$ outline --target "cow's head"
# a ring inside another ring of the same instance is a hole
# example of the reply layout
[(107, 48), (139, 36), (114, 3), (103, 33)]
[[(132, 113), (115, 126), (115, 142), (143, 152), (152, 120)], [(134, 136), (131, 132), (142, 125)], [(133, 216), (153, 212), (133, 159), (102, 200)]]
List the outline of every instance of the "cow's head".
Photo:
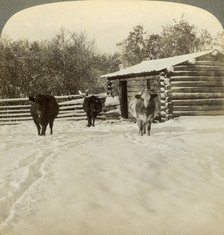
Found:
[(96, 96), (92, 96), (90, 100), (91, 109), (93, 110), (90, 110), (98, 114), (99, 113), (101, 112), (102, 108), (102, 104), (101, 100), (97, 97)]
[(148, 108), (150, 103), (150, 101), (151, 99), (157, 97), (155, 96), (159, 96), (157, 94), (153, 94), (149, 91), (151, 90), (146, 89), (145, 90), (140, 93), (142, 94), (138, 94), (134, 97), (137, 99), (141, 99), (143, 101), (145, 109), (146, 108)]
[(41, 118), (43, 113), (46, 109), (47, 104), (50, 100), (51, 99), (47, 96), (43, 95), (38, 95), (34, 98), (35, 97), (29, 97), (29, 100), (33, 103), (35, 103), (35, 106), (36, 112), (39, 118)]

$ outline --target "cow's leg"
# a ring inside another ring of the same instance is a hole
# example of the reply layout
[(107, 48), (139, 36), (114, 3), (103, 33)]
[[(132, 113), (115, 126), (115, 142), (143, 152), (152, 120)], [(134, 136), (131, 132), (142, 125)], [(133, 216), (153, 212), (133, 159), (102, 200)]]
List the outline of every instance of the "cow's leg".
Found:
[(86, 126), (90, 127), (91, 125), (91, 115), (89, 114), (87, 114), (88, 125)]
[(141, 119), (140, 122), (140, 133), (142, 137), (144, 133), (144, 123)]
[(150, 133), (152, 120), (151, 119), (146, 123), (146, 127), (147, 135), (150, 136)]
[(52, 121), (51, 119), (49, 123), (50, 131), (51, 136), (53, 133), (53, 125), (54, 119)]
[(95, 125), (96, 114), (93, 114), (92, 117), (92, 126), (96, 126)]
[(138, 118), (137, 120), (137, 124), (139, 128), (139, 134), (141, 134), (141, 122)]
[(35, 121), (34, 122), (37, 128), (38, 135), (40, 135), (40, 132), (41, 128), (39, 123)]
[(48, 124), (43, 124), (42, 127), (41, 135), (45, 136), (47, 125)]

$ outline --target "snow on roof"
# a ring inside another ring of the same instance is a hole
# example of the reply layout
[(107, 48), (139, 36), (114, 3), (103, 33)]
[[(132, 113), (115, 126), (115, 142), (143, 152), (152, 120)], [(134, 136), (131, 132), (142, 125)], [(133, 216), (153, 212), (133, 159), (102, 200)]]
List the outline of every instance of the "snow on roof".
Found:
[(161, 71), (165, 69), (168, 69), (173, 66), (182, 63), (186, 61), (191, 61), (198, 57), (208, 54), (213, 52), (214, 50), (210, 51), (206, 51), (189, 54), (160, 59), (143, 61), (140, 63), (122, 70), (112, 73), (106, 74), (101, 76), (101, 78), (110, 78), (114, 77), (130, 75), (144, 73), (157, 72)]

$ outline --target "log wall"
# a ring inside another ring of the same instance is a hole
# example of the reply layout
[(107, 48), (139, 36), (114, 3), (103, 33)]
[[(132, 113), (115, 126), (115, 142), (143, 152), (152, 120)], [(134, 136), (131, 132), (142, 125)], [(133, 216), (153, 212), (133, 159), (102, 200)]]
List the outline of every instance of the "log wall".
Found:
[(174, 71), (170, 75), (170, 93), (168, 94), (168, 98), (171, 102), (170, 111), (173, 117), (184, 115), (224, 115), (224, 61), (223, 57), (217, 57), (210, 55), (206, 55), (196, 60), (195, 64), (184, 63), (179, 65), (174, 66)]

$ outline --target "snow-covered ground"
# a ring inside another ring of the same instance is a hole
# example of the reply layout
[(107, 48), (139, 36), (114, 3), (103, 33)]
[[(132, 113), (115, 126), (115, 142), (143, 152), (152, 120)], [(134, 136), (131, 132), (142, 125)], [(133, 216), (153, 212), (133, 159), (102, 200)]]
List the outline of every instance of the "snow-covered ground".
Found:
[(136, 123), (98, 121), (95, 128), (86, 128), (86, 122), (78, 122), (55, 120), (54, 136), (49, 135), (49, 129), (46, 137), (37, 136), (33, 122), (28, 122), (15, 126), (0, 126), (0, 234), (13, 235), (219, 235), (224, 234), (224, 117), (183, 117), (163, 123), (152, 125), (151, 137), (138, 135)]

